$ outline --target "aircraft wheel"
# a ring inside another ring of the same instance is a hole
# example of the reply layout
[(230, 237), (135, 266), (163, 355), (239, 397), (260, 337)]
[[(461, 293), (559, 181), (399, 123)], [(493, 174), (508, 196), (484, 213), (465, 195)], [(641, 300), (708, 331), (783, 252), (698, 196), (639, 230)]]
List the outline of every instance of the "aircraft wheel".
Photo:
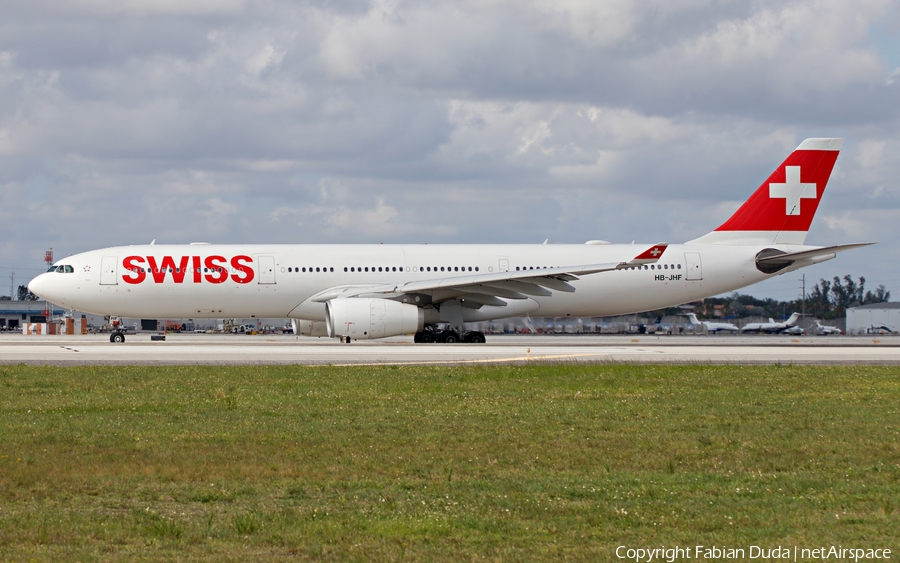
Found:
[(423, 343), (435, 343), (435, 338), (434, 333), (430, 331), (423, 331), (419, 333), (418, 332), (419, 338), (418, 342)]
[(455, 331), (451, 329), (443, 331), (439, 334), (438, 341), (441, 343), (447, 343), (449, 344), (458, 343), (460, 340), (459, 334)]
[(486, 341), (485, 335), (480, 332), (475, 331), (465, 334), (464, 340), (466, 343), (481, 344), (485, 343)]
[(110, 342), (117, 343), (123, 343), (125, 340), (124, 334), (120, 333), (116, 332), (118, 333), (113, 333), (110, 337)]

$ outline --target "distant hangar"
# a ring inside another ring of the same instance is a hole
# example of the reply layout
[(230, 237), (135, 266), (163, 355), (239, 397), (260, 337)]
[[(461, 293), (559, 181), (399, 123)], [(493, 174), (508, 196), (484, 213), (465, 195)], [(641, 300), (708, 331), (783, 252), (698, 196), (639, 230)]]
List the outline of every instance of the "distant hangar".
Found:
[(880, 334), (897, 331), (900, 327), (900, 302), (885, 302), (869, 304), (846, 309), (846, 333), (851, 334)]

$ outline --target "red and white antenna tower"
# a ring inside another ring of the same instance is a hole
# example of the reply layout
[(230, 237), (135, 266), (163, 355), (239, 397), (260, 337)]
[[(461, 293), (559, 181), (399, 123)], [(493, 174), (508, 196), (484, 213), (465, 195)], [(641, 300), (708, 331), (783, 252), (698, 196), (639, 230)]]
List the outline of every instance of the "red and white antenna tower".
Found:
[[(44, 260), (47, 266), (47, 270), (53, 263), (53, 249), (51, 248), (45, 252), (45, 256)], [(44, 316), (49, 322), (51, 317), (52, 311), (52, 305), (48, 302), (46, 302), (44, 312)]]

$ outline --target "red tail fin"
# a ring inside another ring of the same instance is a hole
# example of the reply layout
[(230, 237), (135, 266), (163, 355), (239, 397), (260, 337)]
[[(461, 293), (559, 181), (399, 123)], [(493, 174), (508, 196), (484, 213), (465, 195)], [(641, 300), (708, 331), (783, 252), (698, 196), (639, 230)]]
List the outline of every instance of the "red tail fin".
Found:
[(770, 176), (730, 218), (713, 232), (691, 242), (696, 243), (763, 243), (803, 244), (844, 139), (828, 138), (811, 138), (802, 142)]

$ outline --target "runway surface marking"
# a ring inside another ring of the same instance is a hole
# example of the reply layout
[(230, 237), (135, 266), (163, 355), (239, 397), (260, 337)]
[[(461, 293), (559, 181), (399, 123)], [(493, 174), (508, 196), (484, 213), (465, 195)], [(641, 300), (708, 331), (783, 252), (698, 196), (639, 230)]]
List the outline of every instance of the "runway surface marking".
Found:
[(833, 363), (852, 364), (867, 363), (900, 364), (900, 337), (863, 338), (845, 337), (807, 337), (797, 338), (744, 336), (724, 337), (704, 336), (644, 337), (640, 338), (598, 335), (552, 336), (538, 335), (491, 336), (488, 344), (472, 345), (415, 344), (407, 337), (342, 344), (334, 340), (277, 335), (267, 337), (219, 335), (169, 335), (166, 341), (150, 341), (148, 334), (128, 335), (125, 344), (108, 343), (108, 335), (63, 336), (28, 336), (3, 333), (0, 337), (0, 364), (67, 365), (113, 364), (170, 365), (200, 364), (213, 365), (403, 365), (554, 362), (716, 363)]
[(515, 357), (494, 358), (486, 359), (456, 360), (428, 361), (406, 362), (386, 362), (330, 364), (337, 367), (366, 366), (405, 365), (436, 365), (459, 364), (463, 363), (468, 364), (501, 363), (530, 362), (538, 362), (565, 359), (571, 359), (588, 357), (593, 358), (611, 358), (610, 354), (596, 353), (598, 354), (577, 354), (543, 355), (536, 356), (530, 355)]

